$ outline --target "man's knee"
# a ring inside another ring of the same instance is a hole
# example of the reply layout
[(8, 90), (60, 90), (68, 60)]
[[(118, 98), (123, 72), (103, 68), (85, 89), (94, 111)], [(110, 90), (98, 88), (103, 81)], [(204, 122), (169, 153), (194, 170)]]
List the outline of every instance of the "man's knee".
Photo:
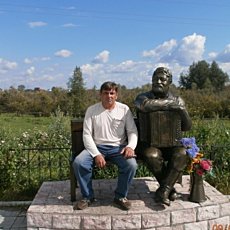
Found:
[(131, 171), (136, 171), (138, 167), (137, 163), (135, 159), (132, 158), (127, 160), (128, 166), (128, 167), (130, 170)]
[(73, 160), (72, 167), (75, 168), (79, 168), (81, 166), (81, 162), (80, 158), (77, 157), (79, 156), (75, 157), (74, 162)]

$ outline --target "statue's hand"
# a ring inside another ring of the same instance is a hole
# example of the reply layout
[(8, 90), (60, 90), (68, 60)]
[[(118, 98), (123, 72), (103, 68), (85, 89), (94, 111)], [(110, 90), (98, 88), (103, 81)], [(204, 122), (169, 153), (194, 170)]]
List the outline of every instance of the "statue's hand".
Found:
[(179, 97), (174, 100), (173, 101), (173, 102), (168, 105), (169, 108), (175, 110), (184, 110), (185, 108), (184, 101), (180, 98)]

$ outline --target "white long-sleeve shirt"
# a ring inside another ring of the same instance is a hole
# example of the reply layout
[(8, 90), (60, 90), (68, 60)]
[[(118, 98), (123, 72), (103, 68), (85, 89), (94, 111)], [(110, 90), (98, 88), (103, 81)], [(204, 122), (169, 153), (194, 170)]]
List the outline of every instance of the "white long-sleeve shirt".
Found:
[(114, 109), (108, 110), (103, 107), (101, 102), (93, 105), (88, 108), (85, 115), (83, 127), (83, 140), (85, 148), (89, 151), (90, 154), (94, 157), (100, 154), (96, 146), (100, 144), (103, 145), (110, 145), (114, 146), (125, 145), (132, 148), (134, 150), (137, 144), (138, 134), (136, 126), (134, 121), (133, 116), (128, 106), (120, 102), (116, 102)]

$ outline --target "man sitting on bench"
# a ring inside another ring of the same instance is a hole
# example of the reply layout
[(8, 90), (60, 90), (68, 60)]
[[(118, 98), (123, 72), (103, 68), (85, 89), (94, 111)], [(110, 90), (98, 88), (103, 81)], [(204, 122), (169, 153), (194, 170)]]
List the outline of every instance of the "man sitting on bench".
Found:
[(113, 82), (106, 82), (102, 84), (100, 91), (100, 96), (101, 102), (95, 104), (89, 107), (86, 112), (83, 125), (83, 140), (85, 149), (76, 157), (73, 163), (73, 167), (76, 178), (79, 183), (82, 196), (82, 200), (78, 201), (75, 206), (74, 209), (82, 210), (88, 207), (95, 200), (93, 187), (92, 186), (92, 172), (95, 164), (99, 168), (104, 168), (107, 160), (117, 165), (119, 170), (117, 186), (115, 190), (114, 203), (115, 205), (124, 210), (129, 210), (131, 207), (131, 203), (127, 198), (128, 190), (134, 176), (135, 176), (137, 165), (134, 151), (137, 145), (138, 133), (132, 114), (128, 106), (116, 101), (118, 96), (118, 85)]

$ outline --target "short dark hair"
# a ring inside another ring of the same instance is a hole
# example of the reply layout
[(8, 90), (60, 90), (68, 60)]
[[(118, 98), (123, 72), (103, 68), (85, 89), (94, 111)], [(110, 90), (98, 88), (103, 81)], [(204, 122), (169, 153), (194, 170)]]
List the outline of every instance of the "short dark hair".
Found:
[(155, 76), (156, 75), (160, 73), (161, 73), (167, 76), (171, 85), (172, 81), (172, 74), (170, 70), (168, 68), (164, 67), (158, 67), (154, 72), (152, 78), (152, 80)]
[(118, 85), (114, 82), (109, 81), (105, 82), (101, 85), (100, 92), (100, 93), (104, 90), (109, 90), (114, 89), (117, 93), (118, 89)]

